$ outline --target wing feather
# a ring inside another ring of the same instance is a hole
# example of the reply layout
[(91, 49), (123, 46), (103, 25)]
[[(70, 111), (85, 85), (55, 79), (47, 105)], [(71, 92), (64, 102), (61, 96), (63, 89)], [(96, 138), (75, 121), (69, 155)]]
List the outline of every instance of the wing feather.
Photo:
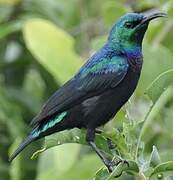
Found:
[(111, 88), (113, 88), (119, 84), (122, 81), (126, 74), (128, 69), (128, 64), (126, 59), (114, 56), (115, 57), (108, 57), (100, 59), (97, 63), (89, 62), (84, 65), (76, 76), (69, 81), (52, 95), (45, 104), (39, 114), (35, 117), (31, 123), (33, 126), (38, 124), (44, 120), (58, 113), (66, 110), (80, 103), (89, 98), (100, 94)]

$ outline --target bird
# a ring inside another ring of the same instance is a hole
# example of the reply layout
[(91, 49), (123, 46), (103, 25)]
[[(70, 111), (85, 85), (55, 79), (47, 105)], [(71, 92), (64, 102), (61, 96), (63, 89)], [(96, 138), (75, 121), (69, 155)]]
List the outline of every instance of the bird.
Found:
[(46, 136), (62, 131), (74, 128), (82, 128), (86, 129), (86, 141), (97, 154), (111, 173), (113, 169), (114, 164), (112, 160), (107, 159), (101, 150), (96, 145), (94, 141), (97, 128), (104, 125), (115, 116), (120, 109), (128, 100), (136, 89), (140, 76), (143, 63), (142, 43), (145, 33), (148, 28), (149, 22), (153, 19), (166, 16), (165, 13), (158, 11), (159, 12), (143, 13), (136, 13), (132, 12), (121, 16), (113, 26), (108, 36), (106, 43), (93, 55), (86, 62), (73, 77), (69, 80), (52, 95), (43, 106), (40, 112), (35, 116), (31, 122), (31, 131), (14, 153), (10, 156), (9, 161), (11, 162), (26, 146), (35, 141)]

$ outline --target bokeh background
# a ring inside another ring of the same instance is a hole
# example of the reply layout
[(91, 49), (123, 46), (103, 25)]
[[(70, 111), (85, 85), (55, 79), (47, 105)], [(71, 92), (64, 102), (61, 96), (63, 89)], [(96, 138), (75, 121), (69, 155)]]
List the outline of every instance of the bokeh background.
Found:
[[(121, 130), (123, 121), (128, 118), (139, 123), (149, 109), (151, 102), (144, 93), (146, 89), (159, 74), (173, 68), (173, 0), (124, 0), (120, 1), (112, 0), (8, 0), (0, 0), (0, 180), (30, 180), (34, 179), (39, 180), (53, 180), (57, 179), (62, 180), (88, 180), (93, 179), (95, 173), (102, 165), (99, 159), (87, 146), (83, 146), (76, 144), (66, 144), (52, 148), (41, 154), (36, 158), (32, 160), (30, 158), (32, 154), (41, 147), (42, 141), (30, 145), (11, 165), (8, 161), (9, 155), (27, 134), (30, 129), (28, 125), (33, 118), (50, 95), (76, 72), (89, 56), (93, 54), (97, 49), (103, 45), (106, 40), (109, 31), (114, 22), (122, 15), (127, 12), (142, 12), (153, 8), (157, 8), (169, 14), (169, 18), (165, 20), (161, 19), (155, 21), (150, 24), (149, 29), (145, 38), (143, 47), (144, 55), (144, 67), (138, 88), (131, 100), (118, 115), (114, 124), (114, 121), (107, 125), (107, 129), (116, 124), (116, 127)], [(172, 133), (173, 123), (173, 95), (169, 99), (153, 118), (145, 138), (145, 151), (146, 155), (151, 152), (153, 144), (157, 146), (161, 157), (163, 161), (173, 160), (173, 137)]]

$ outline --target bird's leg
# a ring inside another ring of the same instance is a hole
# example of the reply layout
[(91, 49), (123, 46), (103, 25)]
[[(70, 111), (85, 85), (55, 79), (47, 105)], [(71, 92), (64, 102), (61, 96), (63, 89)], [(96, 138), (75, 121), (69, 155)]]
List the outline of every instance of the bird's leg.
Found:
[(105, 164), (109, 171), (110, 172), (112, 172), (113, 168), (114, 164), (115, 166), (114, 162), (111, 161), (107, 159), (104, 155), (96, 145), (94, 142), (95, 134), (95, 129), (87, 129), (86, 140), (88, 143), (97, 154), (100, 158), (104, 164)]
[[(106, 138), (107, 140), (108, 147), (110, 150), (114, 150), (116, 147), (113, 143), (111, 139), (110, 138)], [(95, 133), (100, 134), (104, 133), (103, 132), (103, 130), (99, 129), (95, 129)]]
[[(110, 138), (105, 138), (107, 139), (107, 143), (108, 147), (110, 150), (110, 151), (114, 151), (116, 149), (116, 145), (114, 145), (114, 144)], [(104, 133), (103, 132), (103, 130), (97, 129), (95, 129), (95, 133), (100, 134)]]
[(100, 134), (104, 133), (103, 132), (103, 130), (99, 129), (95, 129), (95, 133)]
[(128, 167), (129, 165), (128, 161), (121, 158), (120, 155), (119, 151), (116, 151), (116, 145), (114, 144), (113, 143), (111, 139), (107, 138), (108, 147), (113, 153), (114, 157), (112, 161), (113, 164), (114, 162), (114, 166), (116, 166), (120, 163), (121, 163), (127, 164)]
[(117, 148), (116, 149), (116, 144), (114, 144), (110, 138), (106, 138), (107, 140), (107, 144), (109, 149), (116, 158), (121, 159), (120, 156), (120, 154)]
[[(112, 161), (105, 157), (105, 156), (101, 151), (96, 145), (94, 142), (95, 136), (95, 131), (96, 133), (95, 129), (87, 129), (86, 140), (88, 143), (97, 154), (108, 169), (110, 173), (111, 172), (113, 171), (113, 167), (118, 165), (120, 163), (124, 163), (128, 165), (129, 167), (129, 163), (125, 160), (123, 160), (120, 158), (117, 160), (113, 159), (115, 160), (112, 160)], [(115, 147), (110, 139), (108, 138), (107, 140), (109, 148), (111, 149), (115, 149)]]
[[(113, 143), (111, 139), (109, 138), (105, 138), (107, 139), (107, 143), (108, 147), (110, 150), (114, 150), (116, 147)], [(99, 129), (95, 129), (95, 133), (100, 134), (104, 133), (103, 132), (103, 130)]]
[(110, 150), (114, 150), (116, 147), (113, 143), (111, 139), (109, 138), (107, 138), (107, 141), (108, 147)]

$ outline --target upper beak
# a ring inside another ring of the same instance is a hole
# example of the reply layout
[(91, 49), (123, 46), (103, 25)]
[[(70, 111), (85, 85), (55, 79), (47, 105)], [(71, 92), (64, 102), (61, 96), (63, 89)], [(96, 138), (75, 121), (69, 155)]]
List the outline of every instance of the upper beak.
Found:
[(144, 18), (141, 22), (140, 24), (143, 24), (148, 22), (156, 18), (163, 17), (168, 17), (166, 13), (158, 12), (153, 12), (151, 13), (146, 13), (144, 14)]

